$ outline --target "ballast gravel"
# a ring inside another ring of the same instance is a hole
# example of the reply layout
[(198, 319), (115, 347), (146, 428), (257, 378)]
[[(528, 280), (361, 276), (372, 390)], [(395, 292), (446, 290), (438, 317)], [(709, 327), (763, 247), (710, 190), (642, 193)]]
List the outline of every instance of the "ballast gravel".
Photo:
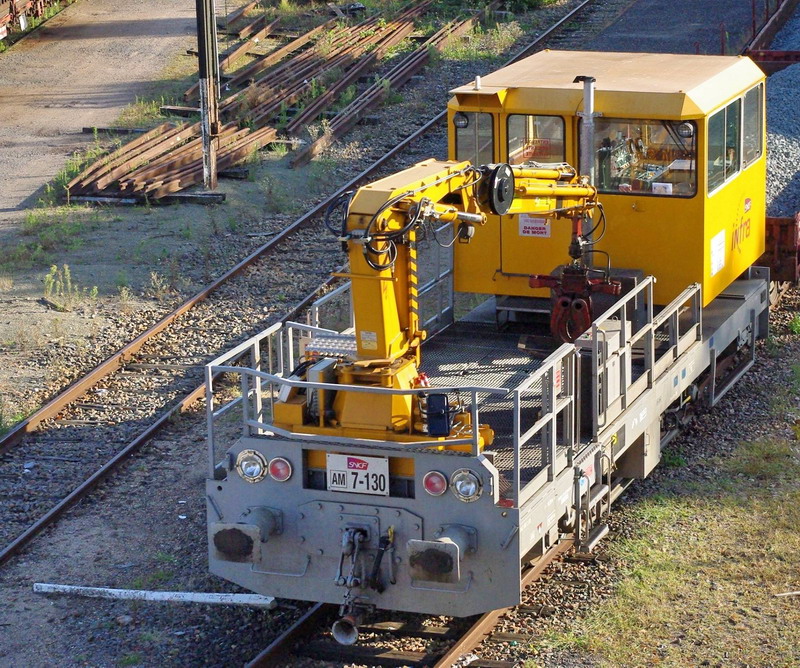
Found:
[[(800, 65), (793, 65), (771, 75), (767, 82), (767, 143), (768, 173), (767, 200), (768, 216), (791, 216), (800, 209)], [(796, 13), (786, 24), (777, 35), (771, 46), (775, 50), (800, 50), (800, 13)]]

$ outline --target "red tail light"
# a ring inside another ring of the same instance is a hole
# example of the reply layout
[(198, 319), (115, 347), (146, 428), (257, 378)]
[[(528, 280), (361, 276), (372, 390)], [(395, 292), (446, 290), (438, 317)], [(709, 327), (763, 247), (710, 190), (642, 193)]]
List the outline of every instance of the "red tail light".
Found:
[(279, 482), (283, 482), (289, 479), (292, 474), (292, 466), (285, 458), (279, 457), (275, 457), (269, 463), (269, 474), (271, 478)]
[(426, 473), (423, 479), (423, 487), (428, 494), (435, 496), (439, 496), (445, 493), (448, 488), (448, 481), (445, 475), (437, 471), (431, 471)]

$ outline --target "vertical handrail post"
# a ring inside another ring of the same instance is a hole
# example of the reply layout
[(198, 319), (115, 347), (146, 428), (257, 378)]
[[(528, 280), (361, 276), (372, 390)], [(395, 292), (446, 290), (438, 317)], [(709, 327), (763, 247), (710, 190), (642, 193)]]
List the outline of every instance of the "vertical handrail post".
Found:
[(208, 364), (205, 368), (206, 400), (207, 443), (208, 451), (209, 477), (213, 478), (216, 464), (215, 453), (214, 419), (213, 376), (212, 368)]
[(250, 427), (248, 423), (250, 418), (249, 401), (249, 387), (248, 376), (245, 369), (241, 371), (241, 391), (242, 395), (241, 399), (243, 423), (243, 436), (250, 436)]
[(521, 455), (520, 450), (521, 446), (520, 442), (521, 426), (521, 410), (520, 391), (515, 389), (513, 392), (513, 443), (514, 451), (513, 482), (513, 493), (514, 505), (518, 507), (520, 498), (520, 465)]
[[(255, 419), (262, 424), (264, 421), (262, 413), (263, 408), (262, 401), (261, 380), (258, 376), (254, 376), (253, 381), (254, 385), (253, 389), (254, 395), (254, 407)], [(250, 358), (251, 368), (261, 372), (261, 362), (260, 345), (257, 339), (250, 348)], [(260, 426), (257, 430), (257, 434), (264, 434), (263, 430)]]

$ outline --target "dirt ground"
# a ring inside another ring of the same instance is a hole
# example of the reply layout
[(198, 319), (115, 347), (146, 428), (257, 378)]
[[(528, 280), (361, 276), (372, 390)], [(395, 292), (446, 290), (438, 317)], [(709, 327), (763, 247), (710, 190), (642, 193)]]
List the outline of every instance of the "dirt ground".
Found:
[[(25, 209), (36, 203), (39, 190), (63, 168), (66, 158), (94, 140), (91, 134), (81, 134), (82, 127), (111, 126), (123, 109), (142, 93), (168, 60), (195, 43), (195, 4), (190, 0), (81, 0), (67, 8), (0, 56), (0, 105), (3, 121), (0, 125), (0, 172), (3, 176), (3, 186), (0, 190), (0, 245), (7, 237), (3, 234), (20, 223)], [(30, 67), (32, 57), (37, 65)]]
[[(32, 212), (46, 184), (63, 168), (68, 156), (95, 141), (92, 134), (82, 134), (82, 127), (111, 126), (124, 108), (146, 90), (171, 57), (195, 43), (194, 3), (188, 0), (80, 0), (0, 55), (0, 107), (4, 121), (0, 125), (0, 172), (3, 176), (0, 196), (0, 260), (6, 258), (16, 243), (18, 231), (22, 223), (37, 224)], [(7, 275), (0, 277), (0, 350), (11, 356), (4, 365), (11, 375), (0, 374), (0, 429), (32, 409), (53, 369), (47, 369), (41, 354), (42, 348), (77, 339), (92, 341), (91, 335), (111, 325), (93, 309), (79, 315), (54, 312), (36, 300), (42, 295), (42, 271), (37, 271), (25, 290)], [(20, 385), (9, 368), (19, 365), (28, 370)], [(85, 274), (81, 285), (90, 286), (98, 282)], [(10, 384), (16, 385), (12, 398)], [(68, 234), (68, 230), (60, 230), (56, 234)]]

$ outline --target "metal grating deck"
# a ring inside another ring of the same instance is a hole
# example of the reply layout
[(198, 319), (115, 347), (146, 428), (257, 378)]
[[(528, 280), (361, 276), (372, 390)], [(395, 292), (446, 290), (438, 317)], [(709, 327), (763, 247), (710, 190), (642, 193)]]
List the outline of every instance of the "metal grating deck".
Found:
[[(476, 322), (461, 321), (454, 324), (423, 345), (421, 371), (427, 374), (433, 387), (458, 387), (479, 386), (512, 389), (540, 366), (542, 360), (519, 348), (520, 334), (500, 332), (492, 325)], [(480, 422), (491, 426), (495, 433), (495, 440), (490, 449), (496, 453), (494, 464), (508, 482), (513, 466), (513, 403), (511, 398), (481, 396)], [(536, 439), (521, 451), (521, 466), (520, 477), (523, 484), (533, 478), (543, 467), (541, 452)], [(531, 388), (536, 391), (522, 402), (522, 421), (525, 428), (530, 427), (538, 416), (540, 404), (532, 398), (540, 393), (540, 383)], [(469, 401), (470, 397), (465, 395), (464, 400)]]

